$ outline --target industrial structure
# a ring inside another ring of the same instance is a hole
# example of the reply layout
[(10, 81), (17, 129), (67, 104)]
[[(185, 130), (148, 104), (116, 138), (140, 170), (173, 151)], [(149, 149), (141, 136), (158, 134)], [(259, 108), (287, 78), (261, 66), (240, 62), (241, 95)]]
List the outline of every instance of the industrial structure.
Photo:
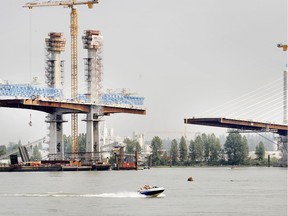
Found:
[[(71, 10), (70, 17), (70, 25), (71, 47), (71, 99), (76, 100), (78, 93), (78, 49), (77, 51), (78, 43), (78, 15), (76, 7), (78, 5), (88, 5), (88, 8), (93, 8), (93, 5), (98, 3), (98, 0), (85, 1), (77, 2), (77, 0), (64, 0), (60, 1), (35, 2), (28, 3), (23, 6), (31, 9), (34, 7), (43, 7), (60, 6), (72, 9)], [(71, 113), (71, 132), (72, 136), (73, 150), (75, 153), (78, 152), (78, 142), (77, 138), (78, 134), (78, 117), (77, 113)]]
[(115, 158), (115, 163), (113, 167), (114, 170), (137, 170), (138, 168), (138, 153), (139, 152), (135, 151), (135, 154), (129, 154), (125, 153), (124, 146), (118, 146), (114, 148), (113, 151)]
[[(83, 42), (83, 47), (88, 50), (88, 56), (85, 60), (85, 71), (87, 86), (87, 96), (88, 102), (92, 103), (99, 104), (100, 100), (100, 96), (102, 95), (102, 55), (101, 57), (102, 49), (102, 37), (100, 31), (94, 30), (86, 30), (82, 38)], [(97, 107), (91, 107), (91, 111), (87, 114), (86, 123), (86, 152), (92, 152), (91, 158), (95, 158), (98, 162), (100, 155), (99, 156), (100, 149), (99, 118), (102, 114)]]
[[(58, 89), (63, 89), (64, 77), (64, 65), (62, 60), (60, 56), (61, 52), (65, 51), (65, 47), (66, 41), (62, 33), (51, 32), (48, 39), (47, 37), (45, 41), (46, 43), (46, 52), (47, 50), (46, 59), (46, 66), (45, 71), (46, 83), (48, 87)], [(48, 115), (46, 122), (49, 123), (49, 132), (50, 146), (49, 144), (50, 153), (54, 155), (58, 158), (64, 158), (64, 154), (63, 131), (63, 122), (64, 122), (62, 113), (56, 111)]]
[[(287, 116), (287, 79), (288, 63), (288, 57), (286, 54), (287, 59), (286, 64), (286, 68), (283, 72), (283, 124), (287, 124), (288, 123)], [(277, 44), (278, 48), (282, 48), (283, 50), (283, 51), (287, 52), (287, 46), (288, 48), (287, 44), (285, 45), (281, 44)]]
[[(75, 0), (64, 0), (62, 1), (36, 2), (24, 4), (30, 9), (34, 7), (61, 6), (71, 8), (71, 21), (70, 25), (71, 43), (71, 97), (68, 98), (63, 95), (64, 75), (64, 62), (61, 58), (61, 53), (65, 51), (66, 40), (61, 32), (50, 32), (45, 40), (46, 44), (46, 58), (45, 77), (46, 87), (34, 84), (10, 84), (9, 81), (0, 83), (0, 106), (12, 108), (36, 110), (48, 113), (45, 121), (49, 124), (49, 160), (61, 163), (73, 162), (74, 166), (77, 160), (83, 163), (77, 163), (77, 166), (81, 164), (90, 165), (101, 164), (102, 161), (100, 149), (100, 132), (99, 123), (102, 117), (116, 113), (125, 113), (145, 115), (146, 111), (143, 105), (144, 97), (135, 96), (126, 91), (118, 92), (110, 92), (104, 93), (102, 85), (102, 54), (103, 38), (99, 30), (86, 30), (82, 36), (83, 48), (87, 50), (87, 55), (84, 59), (86, 83), (87, 87), (85, 94), (78, 94), (78, 61), (77, 46), (78, 24), (76, 5), (86, 5), (90, 8), (99, 1), (93, 1), (95, 0), (78, 2)], [(86, 152), (78, 152), (78, 113), (86, 114), (85, 123), (86, 121)], [(63, 130), (63, 123), (68, 121), (63, 119), (65, 114), (71, 114), (71, 119), (72, 153), (64, 153)], [(45, 164), (40, 170), (48, 169)], [(102, 162), (101, 169), (107, 168)], [(27, 162), (27, 157), (22, 157)], [(60, 169), (68, 169), (66, 166)], [(54, 169), (59, 170), (59, 166)]]

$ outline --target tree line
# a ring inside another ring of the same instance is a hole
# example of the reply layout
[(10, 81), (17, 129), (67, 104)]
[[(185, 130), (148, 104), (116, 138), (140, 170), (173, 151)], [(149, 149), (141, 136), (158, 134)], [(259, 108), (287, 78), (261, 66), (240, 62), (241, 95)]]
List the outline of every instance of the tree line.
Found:
[[(163, 147), (163, 143), (159, 136), (155, 136), (150, 143), (151, 153), (151, 166), (189, 166), (200, 165), (198, 166), (206, 165), (210, 166), (229, 165), (267, 165), (267, 159), (265, 159), (265, 149), (264, 144), (260, 141), (255, 150), (256, 159), (249, 158), (249, 151), (247, 139), (237, 132), (228, 135), (223, 146), (221, 144), (219, 139), (213, 134), (202, 133), (201, 135), (197, 135), (194, 140), (187, 140), (182, 136), (179, 142), (175, 139), (172, 140), (170, 144), (170, 149), (166, 150)], [(126, 144), (125, 153), (132, 154), (136, 151), (140, 154), (142, 150), (138, 141), (125, 138), (123, 142)], [(0, 156), (17, 148), (22, 145), (20, 140), (18, 143), (9, 143), (8, 148), (4, 145), (0, 145)], [(78, 135), (78, 152), (86, 152), (86, 135), (82, 133)], [(67, 154), (72, 152), (72, 137), (64, 135), (63, 138), (64, 146), (64, 150)], [(31, 160), (41, 160), (41, 155), (39, 151), (42, 147), (41, 145), (37, 145), (32, 148)], [(271, 164), (275, 164), (279, 161), (272, 159)], [(113, 153), (112, 151), (110, 160), (113, 160)]]
[[(41, 155), (40, 150), (42, 150), (42, 145), (43, 144), (39, 143), (32, 147), (31, 145), (27, 150), (30, 152), (30, 160), (33, 161), (40, 161), (42, 159)], [(11, 142), (7, 145), (9, 146), (4, 145), (0, 145), (0, 156), (5, 155), (7, 153), (12, 152), (18, 150), (19, 147), (23, 145), (22, 144), (21, 140), (19, 140), (18, 143)], [(14, 153), (19, 156), (19, 152)]]
[[(265, 148), (263, 143), (261, 141), (256, 147), (256, 152), (255, 150), (256, 159), (249, 158), (249, 152), (248, 143), (246, 137), (237, 132), (235, 132), (228, 135), (223, 146), (221, 146), (220, 140), (213, 134), (203, 134), (196, 136), (194, 140), (187, 140), (182, 136), (179, 142), (175, 139), (172, 140), (170, 146), (170, 150), (163, 150), (163, 143), (159, 136), (155, 136), (152, 140), (150, 146), (152, 151), (151, 160), (152, 166), (182, 166), (205, 165), (211, 166), (228, 165), (267, 165), (267, 159), (265, 159)], [(276, 159), (272, 159), (271, 163), (277, 163)]]

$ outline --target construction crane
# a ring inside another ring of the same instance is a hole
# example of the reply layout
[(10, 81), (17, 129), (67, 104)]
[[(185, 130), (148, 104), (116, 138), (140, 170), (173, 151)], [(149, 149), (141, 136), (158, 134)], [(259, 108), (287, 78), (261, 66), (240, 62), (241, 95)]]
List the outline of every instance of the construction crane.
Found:
[[(35, 2), (26, 3), (23, 7), (31, 9), (35, 7), (44, 7), (57, 6), (61, 6), (65, 8), (71, 8), (70, 19), (70, 25), (71, 47), (71, 99), (76, 100), (78, 92), (78, 52), (77, 48), (78, 44), (77, 42), (78, 30), (78, 15), (76, 5), (87, 5), (89, 9), (93, 8), (93, 5), (98, 3), (98, 0), (82, 1), (77, 2), (77, 0), (65, 0), (61, 1), (57, 1)], [(71, 132), (73, 149), (73, 153), (78, 153), (78, 138), (77, 140), (78, 132), (78, 115), (74, 112), (71, 116)]]
[(282, 51), (287, 51), (287, 46), (288, 48), (287, 44), (285, 45), (281, 44), (277, 44), (278, 49), (279, 48), (282, 48), (284, 50)]

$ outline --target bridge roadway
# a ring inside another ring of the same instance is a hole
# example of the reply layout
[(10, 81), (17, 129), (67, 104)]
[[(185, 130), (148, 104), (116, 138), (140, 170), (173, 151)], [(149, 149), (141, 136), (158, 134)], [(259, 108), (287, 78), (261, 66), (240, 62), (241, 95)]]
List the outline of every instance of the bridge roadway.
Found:
[[(81, 113), (89, 113), (92, 106), (95, 106), (95, 104), (86, 103), (82, 103), (70, 101), (43, 100), (39, 99), (0, 99), (0, 107), (13, 108), (18, 108), (25, 109), (36, 110), (52, 114), (57, 110), (57, 112), (62, 114)], [(102, 108), (101, 112), (105, 115), (109, 115), (115, 113), (122, 113), (135, 114), (146, 115), (146, 110), (142, 108), (130, 106), (122, 106), (116, 105), (118, 106), (108, 105), (98, 105)]]
[(192, 117), (194, 118), (188, 118), (184, 119), (184, 123), (187, 124), (192, 124), (208, 126), (221, 127), (237, 129), (246, 130), (266, 132), (273, 132), (278, 134), (282, 136), (287, 136), (288, 125), (276, 124), (268, 123), (258, 122), (247, 120), (241, 120), (225, 118), (198, 118)]

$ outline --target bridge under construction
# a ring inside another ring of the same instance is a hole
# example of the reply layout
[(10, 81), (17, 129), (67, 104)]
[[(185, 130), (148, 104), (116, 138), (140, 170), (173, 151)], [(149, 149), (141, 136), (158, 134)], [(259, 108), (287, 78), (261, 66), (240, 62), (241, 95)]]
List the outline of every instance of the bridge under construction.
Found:
[[(254, 133), (267, 132), (278, 134), (280, 137), (278, 145), (280, 150), (281, 150), (283, 155), (282, 160), (287, 166), (287, 144), (288, 140), (287, 137), (288, 133), (287, 116), (287, 78), (288, 64), (286, 64), (286, 69), (283, 74), (283, 120), (283, 124), (278, 123), (264, 122), (259, 121), (247, 120), (237, 118), (217, 117), (219, 118), (213, 117), (199, 117), (185, 118), (184, 121), (185, 124), (190, 124), (206, 126), (220, 127), (236, 129), (240, 132), (250, 132)], [(287, 51), (287, 45), (278, 45), (278, 47), (283, 48), (284, 51)], [(268, 112), (275, 112), (278, 108)], [(244, 108), (246, 114), (247, 107)], [(267, 101), (267, 98), (264, 99)], [(257, 110), (259, 113), (258, 107)], [(247, 106), (250, 107), (252, 106)]]
[(276, 133), (282, 136), (287, 136), (287, 125), (281, 124), (266, 123), (246, 120), (233, 119), (227, 118), (186, 118), (188, 119), (184, 119), (184, 123), (187, 124), (193, 124), (207, 126), (221, 127), (228, 128), (238, 129), (242, 131), (245, 130), (255, 132), (269, 132)]
[(53, 160), (64, 160), (63, 123), (67, 122), (62, 116), (66, 114), (71, 114), (71, 128), (73, 157), (77, 159), (78, 155), (78, 143), (77, 139), (78, 133), (78, 113), (86, 114), (85, 123), (86, 121), (86, 151), (90, 154), (86, 154), (84, 160), (89, 163), (101, 162), (100, 143), (100, 134), (99, 123), (102, 117), (117, 113), (122, 113), (142, 115), (146, 115), (146, 110), (144, 107), (144, 97), (137, 96), (124, 89), (121, 91), (116, 91), (104, 92), (102, 87), (103, 65), (102, 47), (103, 45), (103, 37), (100, 30), (91, 29), (85, 30), (82, 37), (83, 49), (87, 50), (87, 55), (84, 59), (85, 68), (83, 72), (85, 76), (86, 88), (84, 94), (78, 94), (78, 59), (77, 54), (78, 16), (77, 14), (76, 5), (88, 5), (88, 8), (92, 8), (93, 4), (97, 4), (99, 1), (69, 1), (60, 1), (34, 2), (25, 4), (24, 7), (31, 9), (35, 7), (58, 6), (67, 7), (71, 9), (70, 31), (71, 35), (71, 97), (66, 97), (63, 92), (64, 86), (64, 60), (61, 59), (61, 53), (65, 51), (66, 39), (61, 32), (50, 32), (45, 40), (46, 60), (46, 64), (44, 73), (46, 86), (42, 86), (35, 82), (27, 84), (12, 84), (7, 81), (0, 81), (0, 107), (35, 110), (45, 112), (47, 115), (45, 122), (49, 124), (49, 154), (53, 156)]

